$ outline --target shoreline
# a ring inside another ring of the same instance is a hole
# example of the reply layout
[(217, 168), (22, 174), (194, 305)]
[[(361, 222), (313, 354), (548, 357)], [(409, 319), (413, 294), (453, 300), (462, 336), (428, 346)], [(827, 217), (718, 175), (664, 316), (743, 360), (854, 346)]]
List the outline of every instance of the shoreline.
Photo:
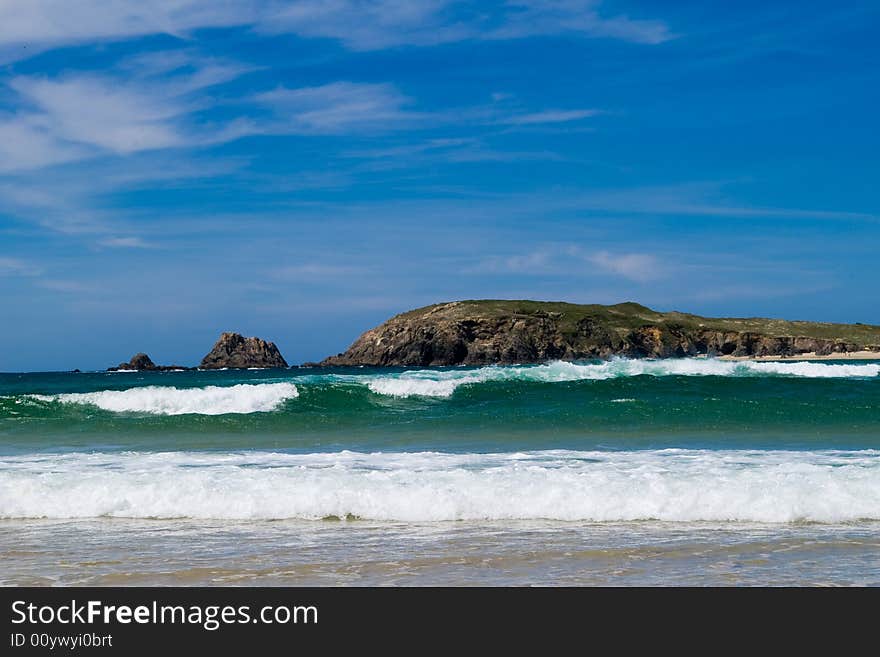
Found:
[[(725, 355), (715, 357), (719, 360), (728, 361), (834, 361), (857, 360), (880, 360), (880, 352), (868, 351), (864, 351), (837, 353), (822, 355), (817, 354), (814, 352), (809, 352), (787, 356), (779, 355), (757, 356), (737, 356)], [(698, 358), (708, 358), (708, 356), (698, 356)]]

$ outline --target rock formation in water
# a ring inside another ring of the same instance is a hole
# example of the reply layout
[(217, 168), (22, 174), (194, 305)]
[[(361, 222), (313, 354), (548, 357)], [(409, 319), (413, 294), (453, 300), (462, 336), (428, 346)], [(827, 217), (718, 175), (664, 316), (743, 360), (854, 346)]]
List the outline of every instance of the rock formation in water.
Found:
[(880, 352), (880, 326), (837, 324), (753, 318), (743, 319), (715, 319), (677, 312), (660, 313), (633, 302), (608, 306), (529, 301), (486, 300), (443, 303), (400, 314), (360, 336), (346, 352), (325, 359), (321, 364), (335, 366), (423, 366), (534, 363), (557, 359), (566, 360), (605, 358), (616, 356), (665, 358), (703, 355), (716, 356), (791, 356), (810, 353), (818, 355), (841, 354), (866, 350)]
[(193, 369), (176, 365), (162, 366), (156, 365), (147, 354), (141, 352), (136, 354), (127, 362), (121, 363), (117, 366), (108, 368), (108, 371), (130, 371), (134, 370), (139, 371), (167, 371)]
[(223, 332), (209, 353), (203, 358), (199, 367), (203, 369), (242, 368), (285, 368), (289, 366), (275, 344), (255, 337), (244, 337), (237, 333)]
[(147, 354), (141, 352), (136, 354), (127, 362), (120, 363), (118, 366), (108, 368), (108, 371), (127, 370), (138, 370), (153, 371), (159, 369), (157, 367)]

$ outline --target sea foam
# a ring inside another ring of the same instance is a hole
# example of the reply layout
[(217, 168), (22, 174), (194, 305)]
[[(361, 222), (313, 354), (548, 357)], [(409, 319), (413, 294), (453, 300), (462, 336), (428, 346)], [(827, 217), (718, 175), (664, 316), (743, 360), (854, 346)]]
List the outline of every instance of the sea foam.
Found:
[(292, 383), (241, 384), (230, 386), (208, 386), (200, 388), (182, 388), (162, 386), (137, 387), (119, 391), (111, 390), (83, 393), (67, 393), (55, 395), (32, 395), (36, 400), (75, 404), (86, 404), (96, 406), (104, 410), (116, 412), (139, 412), (164, 415), (199, 414), (204, 415), (241, 414), (274, 411), (286, 400), (298, 397), (298, 388)]
[(871, 378), (880, 375), (880, 364), (835, 364), (808, 362), (781, 362), (725, 361), (714, 359), (691, 359), (658, 360), (616, 359), (601, 363), (585, 364), (557, 361), (541, 365), (525, 366), (491, 366), (474, 369), (454, 370), (417, 370), (385, 375), (353, 375), (346, 378), (351, 381), (365, 383), (374, 393), (398, 397), (420, 396), (433, 397), (450, 397), (459, 386), (488, 382), (520, 381), (549, 383), (588, 380), (601, 380), (645, 375), (658, 377), (667, 376), (710, 376), (743, 377), (780, 376), (807, 378)]
[(676, 449), (630, 452), (561, 450), (487, 454), (342, 452), (307, 454), (261, 452), (217, 453), (108, 453), (38, 454), (0, 458), (0, 518), (72, 518), (97, 517), (235, 519), (313, 519), (354, 516), (365, 519), (412, 522), (469, 520), (550, 519), (568, 521), (710, 521), (783, 523), (802, 521), (829, 523), (880, 519), (880, 450), (832, 451), (686, 450)]

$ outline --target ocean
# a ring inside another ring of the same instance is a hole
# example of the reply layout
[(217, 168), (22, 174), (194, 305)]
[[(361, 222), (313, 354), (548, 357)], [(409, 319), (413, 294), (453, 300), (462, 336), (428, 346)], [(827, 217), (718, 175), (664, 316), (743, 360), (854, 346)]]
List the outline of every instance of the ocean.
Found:
[(0, 374), (0, 584), (20, 585), (880, 585), (880, 361), (737, 362), (706, 359), (616, 361), (473, 368), (385, 368)]

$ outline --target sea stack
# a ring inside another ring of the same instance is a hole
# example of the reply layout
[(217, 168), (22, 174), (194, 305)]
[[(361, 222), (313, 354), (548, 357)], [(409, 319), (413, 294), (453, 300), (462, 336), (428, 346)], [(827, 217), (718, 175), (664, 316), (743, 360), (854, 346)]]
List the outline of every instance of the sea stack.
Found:
[(111, 367), (106, 371), (140, 371), (163, 372), (188, 370), (193, 368), (176, 365), (156, 365), (147, 354), (140, 352), (133, 356), (128, 362), (122, 363), (115, 367)]
[(200, 369), (245, 368), (285, 368), (289, 366), (275, 344), (256, 337), (245, 337), (235, 332), (223, 332), (211, 350), (202, 360), (200, 365)]
[(153, 371), (159, 369), (147, 354), (141, 352), (136, 354), (127, 362), (121, 363), (116, 367), (108, 368), (108, 371), (128, 370), (149, 371)]

